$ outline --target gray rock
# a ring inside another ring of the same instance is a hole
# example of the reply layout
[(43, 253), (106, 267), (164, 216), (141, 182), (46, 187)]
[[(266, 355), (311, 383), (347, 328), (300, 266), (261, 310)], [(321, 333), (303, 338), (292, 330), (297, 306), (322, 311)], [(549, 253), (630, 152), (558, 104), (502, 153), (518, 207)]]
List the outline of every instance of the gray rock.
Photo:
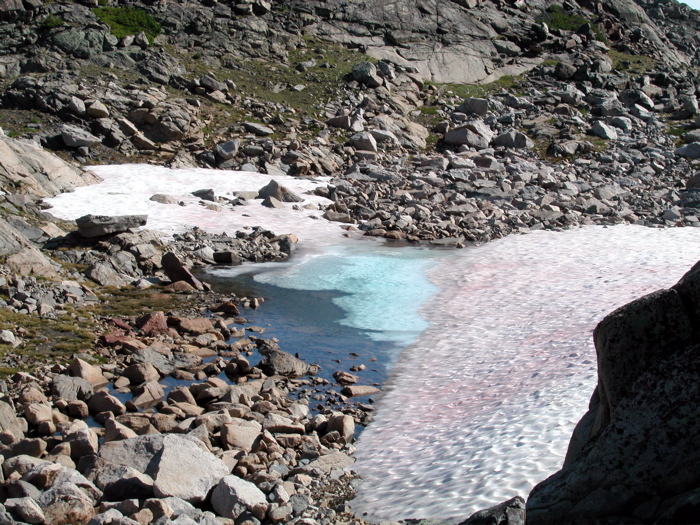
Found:
[(100, 457), (116, 465), (128, 466), (146, 474), (154, 480), (154, 493), (158, 498), (173, 496), (192, 503), (200, 503), (205, 500), (209, 492), (230, 470), (223, 462), (208, 451), (201, 441), (185, 436), (169, 434), (167, 435), (151, 435), (106, 443), (100, 449)]
[(72, 483), (68, 482), (51, 488), (43, 493), (37, 501), (44, 514), (46, 519), (46, 523), (57, 524), (68, 524), (87, 523), (95, 514), (93, 503), (81, 489)]
[(9, 330), (0, 330), (0, 344), (7, 344), (12, 346), (16, 346), (20, 343), (15, 336), (14, 333)]
[(11, 433), (16, 439), (20, 439), (24, 438), (24, 432), (23, 427), (20, 421), (17, 417), (13, 408), (7, 403), (3, 401), (0, 401), (0, 430), (2, 431)]
[(217, 155), (223, 160), (229, 160), (235, 157), (238, 152), (240, 145), (240, 139), (235, 139), (218, 144), (215, 149)]
[(102, 216), (89, 214), (76, 219), (79, 234), (84, 237), (89, 238), (101, 236), (113, 233), (125, 232), (131, 229), (140, 227), (145, 225), (147, 221), (147, 215)]
[(259, 190), (257, 197), (264, 199), (268, 197), (274, 198), (281, 202), (304, 202), (303, 198), (281, 185), (275, 180), (271, 180), (267, 185)]
[(352, 126), (352, 121), (350, 115), (339, 115), (341, 116), (330, 117), (326, 122), (327, 126), (335, 127), (346, 130), (350, 130)]
[(75, 377), (71, 377), (63, 375), (56, 375), (52, 381), (52, 392), (54, 396), (70, 401), (77, 400), (86, 400), (90, 398), (94, 392), (93, 385), (88, 381), (84, 379)]
[(490, 127), (480, 120), (475, 120), (447, 132), (444, 138), (446, 143), (456, 145), (467, 145), (479, 149), (487, 148), (490, 144), (494, 134)]
[(61, 136), (66, 146), (71, 148), (88, 147), (93, 147), (98, 145), (102, 142), (100, 138), (82, 129), (71, 125), (65, 124), (61, 126)]
[(270, 196), (268, 196), (263, 199), (262, 205), (269, 208), (276, 209), (282, 209), (285, 207), (283, 203), (274, 197)]
[(267, 126), (261, 124), (250, 122), (244, 122), (243, 125), (246, 130), (258, 136), (266, 136), (271, 135), (275, 132), (273, 129)]
[(76, 115), (81, 116), (86, 115), (86, 107), (84, 101), (79, 98), (72, 96), (69, 102), (68, 107), (69, 111), (70, 111)]
[(127, 280), (118, 273), (112, 265), (106, 262), (98, 262), (88, 267), (83, 273), (86, 277), (103, 286), (111, 286), (120, 287), (127, 284)]
[(51, 462), (37, 465), (23, 475), (22, 479), (44, 490), (70, 484), (80, 489), (90, 500), (94, 504), (102, 497), (102, 493), (94, 484), (73, 468), (69, 468), (57, 463), (49, 463)]
[(627, 117), (617, 116), (611, 119), (610, 124), (613, 126), (626, 132), (630, 132), (633, 128), (633, 124), (631, 119)]
[(109, 111), (103, 103), (96, 99), (87, 109), (87, 114), (95, 118), (105, 118), (109, 117)]
[(213, 189), (203, 189), (195, 191), (191, 194), (203, 200), (212, 202), (216, 202), (216, 197), (215, 193)]
[(367, 132), (359, 132), (350, 137), (349, 141), (350, 145), (358, 150), (367, 151), (371, 151), (375, 152), (378, 151), (377, 145), (377, 141), (371, 133)]
[(282, 375), (288, 377), (301, 377), (308, 374), (312, 375), (318, 372), (318, 366), (314, 365), (310, 365), (288, 353), (278, 350), (272, 350), (264, 356), (258, 366), (262, 371), (268, 375)]
[(149, 200), (163, 204), (178, 204), (179, 200), (175, 197), (170, 195), (162, 194), (154, 194)]
[(682, 146), (678, 148), (674, 151), (675, 154), (686, 158), (695, 159), (700, 158), (700, 142), (693, 142)]
[(153, 496), (153, 479), (149, 476), (133, 468), (122, 465), (115, 465), (105, 460), (100, 458), (93, 465), (87, 475), (99, 489), (103, 491), (104, 497), (107, 501), (120, 501), (133, 498), (145, 499)]
[(354, 80), (371, 88), (375, 88), (380, 86), (383, 84), (383, 80), (379, 77), (376, 66), (370, 62), (359, 62), (361, 63), (354, 64), (352, 68), (352, 75)]
[(475, 114), (479, 116), (485, 116), (488, 112), (489, 104), (487, 99), (470, 97), (470, 98), (465, 99), (461, 105), (457, 107), (455, 111), (467, 114), (468, 115)]
[(233, 475), (229, 475), (222, 478), (214, 489), (211, 496), (211, 502), (212, 506), (217, 513), (225, 518), (236, 519), (247, 510), (260, 519), (264, 518), (268, 506), (265, 494), (252, 483)]
[(596, 136), (602, 138), (606, 140), (617, 140), (618, 136), (616, 131), (610, 126), (603, 122), (599, 121), (593, 125), (591, 129), (591, 133)]
[(124, 516), (120, 511), (115, 508), (111, 508), (94, 516), (88, 523), (87, 525), (140, 525), (138, 521), (133, 520)]
[(507, 501), (487, 509), (479, 511), (470, 516), (467, 520), (463, 521), (458, 525), (525, 525), (526, 515), (524, 498), (517, 496)]
[(46, 519), (42, 510), (38, 504), (31, 497), (24, 497), (22, 498), (11, 498), (5, 501), (5, 508), (15, 515), (22, 521), (31, 524), (39, 524), (44, 523)]
[(493, 146), (504, 146), (508, 148), (534, 148), (534, 142), (526, 135), (513, 129), (509, 129), (493, 139)]
[[(697, 346), (694, 333), (694, 320), (700, 310), (700, 265), (696, 264), (672, 289), (657, 291), (620, 308), (609, 315), (595, 328), (594, 337), (598, 358), (599, 382), (591, 400), (590, 407), (574, 431), (563, 469), (534, 488), (527, 502), (527, 522), (552, 524), (579, 521), (616, 523), (643, 520), (650, 523), (656, 522), (677, 504), (680, 496), (697, 487), (696, 474), (699, 462), (694, 437), (700, 430), (700, 410), (695, 400), (700, 393), (700, 365), (696, 358)], [(670, 456), (680, 460), (668, 462)]]

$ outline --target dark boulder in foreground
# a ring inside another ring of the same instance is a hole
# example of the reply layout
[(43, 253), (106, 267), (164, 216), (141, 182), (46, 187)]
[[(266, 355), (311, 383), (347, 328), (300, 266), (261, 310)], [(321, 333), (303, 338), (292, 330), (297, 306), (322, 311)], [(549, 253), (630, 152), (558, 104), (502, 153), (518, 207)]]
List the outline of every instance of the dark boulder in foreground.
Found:
[(519, 496), (515, 497), (498, 505), (479, 511), (470, 516), (467, 520), (463, 521), (459, 525), (525, 525), (525, 500)]
[(596, 328), (594, 336), (598, 359), (599, 381), (590, 403), (589, 411), (578, 424), (573, 434), (563, 469), (532, 489), (527, 505), (527, 524), (592, 523), (690, 523), (698, 520), (684, 521), (689, 516), (698, 516), (700, 491), (700, 451), (697, 438), (700, 433), (700, 365), (697, 329), (700, 309), (700, 262), (672, 288), (655, 292), (624, 306), (607, 316)]
[(76, 219), (79, 234), (83, 237), (89, 238), (101, 236), (114, 233), (124, 232), (130, 229), (141, 227), (146, 225), (147, 219), (147, 215), (104, 216), (89, 214)]

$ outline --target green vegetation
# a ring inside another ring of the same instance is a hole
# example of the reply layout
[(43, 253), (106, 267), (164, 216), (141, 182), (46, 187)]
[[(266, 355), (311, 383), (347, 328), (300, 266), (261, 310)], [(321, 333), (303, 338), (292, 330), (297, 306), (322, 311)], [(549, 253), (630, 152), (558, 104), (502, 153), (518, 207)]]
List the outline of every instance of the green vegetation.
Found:
[(126, 36), (133, 35), (144, 32), (147, 36), (151, 45), (154, 38), (161, 33), (161, 28), (158, 22), (148, 13), (142, 9), (121, 7), (100, 7), (92, 9), (100, 21), (109, 26), (112, 34), (118, 38), (122, 38)]
[(41, 23), (41, 28), (45, 30), (53, 29), (54, 28), (61, 27), (64, 23), (63, 19), (55, 15), (49, 14)]
[(516, 77), (508, 75), (505, 75), (497, 80), (488, 84), (438, 84), (430, 82), (425, 83), (431, 85), (436, 89), (438, 98), (447, 95), (451, 95), (463, 98), (485, 98), (501, 91), (505, 89), (513, 91), (517, 94), (521, 79), (520, 75)]
[(684, 125), (676, 125), (668, 124), (664, 127), (667, 134), (677, 137), (682, 137), (689, 129)]
[(579, 14), (568, 13), (561, 5), (554, 4), (547, 9), (538, 19), (539, 22), (544, 22), (551, 29), (570, 31), (578, 31), (583, 25), (589, 25), (597, 40), (604, 42), (609, 42), (597, 24), (592, 23), (585, 17)]
[[(23, 343), (18, 347), (13, 349), (7, 345), (0, 346), (0, 359), (11, 353), (28, 358), (32, 366), (58, 361), (67, 361), (73, 353), (86, 351), (92, 347), (95, 337), (93, 331), (95, 323), (86, 317), (53, 319), (41, 318), (35, 315), (14, 313), (7, 310), (0, 310), (0, 329), (6, 329), (15, 332), (21, 331), (20, 337)], [(2, 367), (0, 371), (0, 377), (13, 374), (17, 369)]]
[(613, 60), (613, 68), (618, 71), (623, 71), (633, 75), (639, 75), (644, 74), (654, 69), (658, 66), (659, 61), (650, 57), (639, 55), (634, 55), (621, 52), (614, 49), (611, 49), (607, 55)]
[[(232, 80), (236, 86), (236, 92), (243, 98), (251, 98), (263, 103), (273, 103), (292, 110), (280, 110), (278, 120), (297, 119), (307, 116), (321, 120), (326, 118), (323, 108), (327, 102), (343, 95), (343, 77), (350, 73), (353, 65), (362, 61), (376, 62), (376, 60), (355, 50), (348, 49), (343, 46), (307, 38), (299, 47), (290, 51), (284, 63), (272, 64), (268, 61), (238, 57), (228, 57), (223, 60), (225, 68), (218, 67), (210, 59), (206, 51), (199, 51), (181, 58), (190, 78), (198, 78), (211, 73), (220, 81)], [(258, 116), (236, 106), (208, 101), (202, 108), (202, 120), (207, 122), (204, 134), (229, 127), (232, 121), (259, 121)], [(312, 61), (316, 63), (302, 72), (297, 70), (299, 63)], [(176, 55), (177, 51), (166, 46), (165, 51)], [(305, 86), (300, 91), (293, 89), (297, 85)]]
[(438, 114), (439, 110), (440, 109), (434, 106), (422, 106), (418, 108), (421, 113), (425, 115), (434, 115)]
[[(95, 340), (103, 330), (101, 323), (102, 318), (131, 317), (146, 312), (157, 310), (169, 312), (183, 310), (191, 305), (191, 297), (186, 295), (161, 293), (161, 289), (138, 291), (130, 287), (122, 289), (111, 287), (93, 287), (101, 301), (98, 305), (77, 309), (69, 306), (58, 319), (41, 318), (34, 314), (21, 314), (0, 309), (0, 330), (9, 330), (20, 336), (22, 343), (14, 349), (8, 345), (0, 345), (0, 360), (14, 364), (13, 356), (20, 356), (20, 363), (23, 370), (31, 371), (33, 367), (56, 362), (68, 362), (73, 354), (80, 353), (92, 354)], [(19, 370), (11, 366), (0, 366), (0, 378), (7, 377)], [(94, 355), (93, 359), (99, 362), (105, 359), (99, 355)]]

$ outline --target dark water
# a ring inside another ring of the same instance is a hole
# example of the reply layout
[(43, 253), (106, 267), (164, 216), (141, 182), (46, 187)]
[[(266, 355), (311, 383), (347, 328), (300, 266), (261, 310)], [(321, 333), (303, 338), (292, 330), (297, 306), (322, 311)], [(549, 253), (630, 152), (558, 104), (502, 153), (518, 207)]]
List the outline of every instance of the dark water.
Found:
[[(372, 340), (366, 331), (340, 324), (346, 313), (333, 303), (333, 299), (343, 295), (339, 292), (288, 289), (255, 281), (252, 273), (230, 277), (223, 277), (211, 274), (202, 277), (222, 293), (234, 293), (240, 297), (261, 297), (265, 300), (257, 310), (243, 310), (240, 314), (250, 322), (244, 326), (259, 326), (265, 329), (263, 334), (255, 334), (267, 339), (276, 337), (283, 351), (296, 355), (308, 363), (320, 365), (321, 369), (318, 375), (331, 381), (333, 372), (340, 370), (349, 372), (352, 366), (365, 364), (365, 370), (352, 373), (362, 378), (358, 384), (384, 384), (389, 366), (389, 356), (399, 351), (398, 347), (390, 342)], [(250, 364), (258, 364), (252, 358)]]

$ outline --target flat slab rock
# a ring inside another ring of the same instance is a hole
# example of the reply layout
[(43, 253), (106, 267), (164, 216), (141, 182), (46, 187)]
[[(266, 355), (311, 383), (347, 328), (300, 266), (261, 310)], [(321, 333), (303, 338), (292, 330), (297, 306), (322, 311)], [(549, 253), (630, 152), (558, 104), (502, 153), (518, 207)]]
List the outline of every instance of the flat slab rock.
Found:
[(93, 215), (89, 214), (76, 219), (78, 232), (81, 236), (89, 238), (115, 233), (123, 232), (133, 228), (145, 226), (147, 222), (147, 215), (134, 215), (112, 216)]

